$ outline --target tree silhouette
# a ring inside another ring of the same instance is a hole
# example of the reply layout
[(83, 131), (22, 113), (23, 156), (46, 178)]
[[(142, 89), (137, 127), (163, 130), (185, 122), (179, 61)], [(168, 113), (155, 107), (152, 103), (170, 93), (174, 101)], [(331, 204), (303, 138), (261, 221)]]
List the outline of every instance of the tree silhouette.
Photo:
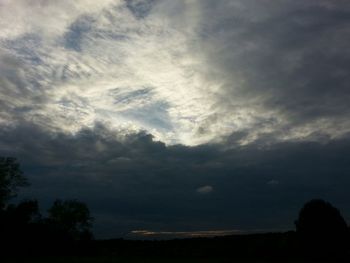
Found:
[(20, 171), (20, 166), (16, 158), (6, 157), (0, 157), (0, 209), (4, 209), (7, 201), (16, 196), (18, 188), (19, 187), (28, 185), (28, 183), (21, 170)]
[(92, 218), (89, 211), (88, 207), (83, 203), (76, 200), (67, 200), (63, 201), (58, 199), (54, 203), (52, 207), (48, 210), (49, 214), (48, 220), (54, 224), (62, 230), (69, 234), (72, 238), (77, 239), (87, 239), (92, 237), (90, 230), (92, 223)]
[(39, 210), (38, 201), (36, 200), (26, 200), (21, 202), (17, 205), (12, 204), (7, 207), (6, 211), (10, 219), (12, 224), (26, 225), (29, 224), (33, 223), (37, 223), (41, 220), (41, 216)]
[(296, 230), (301, 242), (304, 251), (319, 255), (339, 253), (339, 252), (344, 250), (347, 242), (348, 233), (347, 224), (337, 208), (334, 207), (329, 203), (319, 199), (315, 199), (306, 203), (300, 211), (298, 220), (295, 222)]
[(21, 170), (18, 162), (16, 158), (4, 157), (0, 157), (0, 232), (1, 256), (11, 257), (14, 255), (50, 255), (76, 253), (84, 248), (89, 242), (85, 242), (92, 239), (92, 233), (90, 230), (92, 226), (92, 219), (88, 208), (84, 203), (74, 200), (61, 201), (57, 199), (49, 210), (48, 217), (44, 217), (40, 214), (37, 200), (26, 200), (18, 203), (9, 204), (10, 199), (16, 197), (19, 187), (29, 185)]

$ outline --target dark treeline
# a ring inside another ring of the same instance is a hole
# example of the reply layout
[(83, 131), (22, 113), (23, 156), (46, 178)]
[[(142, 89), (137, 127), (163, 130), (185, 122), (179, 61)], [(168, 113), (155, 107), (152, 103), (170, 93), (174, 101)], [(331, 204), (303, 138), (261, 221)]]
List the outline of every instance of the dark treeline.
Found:
[(319, 199), (315, 199), (306, 203), (300, 212), (298, 218), (295, 222), (296, 230), (282, 233), (271, 233), (227, 236), (223, 237), (205, 238), (201, 238), (149, 241), (114, 240), (96, 241), (95, 246), (95, 253), (101, 256), (107, 254), (122, 257), (139, 256), (137, 257), (182, 258), (215, 258), (246, 260), (256, 260), (285, 262), (289, 260), (297, 262), (301, 260), (321, 262), (350, 262), (350, 241), (349, 229), (345, 221), (338, 210), (329, 203)]
[(39, 205), (37, 200), (25, 200), (15, 204), (9, 203), (12, 198), (16, 197), (18, 189), (29, 184), (23, 175), (18, 162), (15, 158), (4, 157), (0, 157), (0, 229), (1, 255), (6, 256), (26, 256), (44, 254), (62, 254), (75, 253), (81, 245), (93, 239), (91, 230), (92, 221), (88, 207), (83, 203), (76, 200), (63, 200), (57, 199), (43, 216), (39, 209)]
[(7, 259), (49, 256), (54, 257), (68, 256), (96, 258), (98, 263), (98, 258), (153, 258), (157, 259), (180, 258), (201, 258), (250, 260), (283, 261), (290, 260), (298, 262), (304, 259), (308, 261), (349, 262), (350, 256), (350, 241), (349, 228), (339, 211), (329, 203), (318, 199), (307, 202), (302, 208), (295, 222), (296, 230), (283, 233), (273, 233), (242, 235), (208, 238), (196, 238), (165, 240), (126, 240), (122, 239), (106, 240), (94, 240), (91, 232), (92, 222), (88, 207), (83, 203), (76, 200), (63, 200), (57, 199), (43, 216), (39, 209), (39, 203), (35, 200), (25, 200), (16, 204), (11, 204), (10, 200), (15, 197), (19, 188), (29, 184), (23, 175), (16, 159), (0, 157), (0, 227), (1, 257)]

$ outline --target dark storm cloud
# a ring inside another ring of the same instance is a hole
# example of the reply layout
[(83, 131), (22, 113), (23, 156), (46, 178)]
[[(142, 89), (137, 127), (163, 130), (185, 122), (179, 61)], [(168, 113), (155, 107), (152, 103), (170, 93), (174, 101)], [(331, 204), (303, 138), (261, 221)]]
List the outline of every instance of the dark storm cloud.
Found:
[[(188, 147), (179, 145), (167, 146), (160, 142), (153, 141), (151, 135), (144, 133), (122, 135), (98, 123), (93, 129), (82, 130), (75, 135), (53, 134), (30, 124), (23, 124), (16, 127), (1, 129), (1, 155), (17, 156), (32, 184), (21, 196), (38, 197), (45, 208), (55, 198), (77, 198), (87, 202), (96, 218), (96, 233), (100, 236), (116, 236), (126, 234), (135, 229), (146, 229), (176, 231), (210, 230), (219, 228), (224, 229), (282, 229), (291, 228), (298, 210), (305, 200), (316, 197), (326, 198), (345, 210), (350, 208), (345, 201), (350, 197), (347, 190), (349, 185), (350, 141), (348, 137), (325, 144), (315, 143), (287, 143), (261, 147), (253, 145), (231, 149), (220, 145), (203, 145), (195, 147)], [(198, 190), (204, 187), (211, 190), (202, 195)]]
[[(219, 79), (224, 84), (219, 99), (218, 107), (225, 108), (230, 113), (237, 108), (247, 107), (271, 114), (272, 110), (274, 118), (280, 119), (292, 126), (305, 125), (322, 120), (331, 123), (336, 120), (344, 122), (349, 114), (348, 102), (350, 98), (350, 91), (349, 87), (350, 79), (348, 72), (350, 65), (350, 54), (347, 47), (350, 43), (349, 33), (350, 23), (350, 5), (348, 1), (249, 1), (201, 1), (204, 12), (203, 16), (209, 19), (203, 19), (204, 25), (201, 30), (203, 51), (206, 55), (210, 74), (208, 79)], [(334, 123), (340, 130), (344, 128), (338, 123)], [(317, 127), (328, 132), (326, 127)], [(349, 130), (349, 123), (347, 123), (345, 130)]]

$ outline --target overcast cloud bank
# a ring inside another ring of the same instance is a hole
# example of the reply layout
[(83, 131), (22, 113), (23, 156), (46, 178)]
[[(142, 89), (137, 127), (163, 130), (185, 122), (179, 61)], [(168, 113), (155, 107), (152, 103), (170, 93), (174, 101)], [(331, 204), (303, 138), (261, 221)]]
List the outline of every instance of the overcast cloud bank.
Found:
[(349, 162), (350, 100), (349, 78), (350, 58), (349, 48), (350, 6), (348, 1), (313, 0), (307, 1), (271, 0), (199, 1), (144, 0), (120, 1), (116, 0), (88, 1), (0, 0), (0, 154), (18, 157), (32, 184), (24, 196), (38, 196), (45, 207), (54, 197), (80, 198), (90, 205), (96, 218), (96, 232), (101, 236), (126, 234), (135, 229), (147, 229), (157, 231), (184, 231), (215, 230), (218, 224), (224, 229), (291, 229), (297, 211), (308, 198), (321, 197), (348, 211)]

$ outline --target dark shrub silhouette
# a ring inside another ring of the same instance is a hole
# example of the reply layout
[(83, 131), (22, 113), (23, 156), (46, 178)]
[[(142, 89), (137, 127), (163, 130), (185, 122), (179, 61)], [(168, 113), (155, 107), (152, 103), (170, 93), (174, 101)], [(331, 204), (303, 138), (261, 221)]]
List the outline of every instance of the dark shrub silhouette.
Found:
[(2, 210), (2, 216), (0, 224), (1, 234), (0, 238), (2, 243), (7, 243), (2, 246), (9, 252), (10, 250), (19, 249), (23, 252), (24, 248), (25, 248), (33, 244), (34, 239), (38, 237), (37, 232), (33, 230), (35, 226), (41, 224), (41, 216), (39, 212), (38, 202), (35, 200), (27, 200), (23, 201), (17, 205), (13, 204), (7, 205), (6, 209)]
[(17, 205), (12, 204), (7, 207), (6, 211), (10, 219), (12, 224), (25, 225), (31, 224), (32, 223), (36, 223), (40, 222), (41, 218), (41, 216), (39, 210), (38, 201), (36, 200), (26, 200), (21, 202)]
[(304, 205), (299, 214), (299, 218), (295, 223), (297, 232), (303, 252), (314, 256), (318, 256), (322, 257), (327, 255), (331, 256), (343, 254), (346, 248), (348, 239), (348, 233), (347, 224), (337, 208), (334, 207), (329, 203), (322, 200), (316, 199), (308, 202)]
[(67, 200), (63, 201), (58, 199), (54, 203), (52, 207), (48, 210), (49, 214), (48, 221), (63, 231), (69, 234), (73, 239), (78, 240), (91, 239), (92, 235), (90, 229), (92, 225), (92, 218), (89, 211), (88, 207), (83, 203), (76, 200)]
[(18, 162), (16, 158), (8, 157), (0, 157), (0, 209), (4, 209), (6, 204), (11, 198), (16, 196), (18, 187), (29, 185), (21, 170)]
[(92, 234), (90, 230), (92, 226), (92, 219), (88, 208), (84, 203), (74, 200), (70, 200), (66, 201), (56, 200), (49, 211), (49, 217), (44, 217), (40, 214), (37, 200), (26, 200), (16, 204), (9, 204), (10, 199), (16, 196), (20, 187), (29, 185), (21, 170), (18, 162), (16, 158), (6, 157), (0, 157), (0, 251), (0, 258), (2, 263), (2, 257), (12, 258), (17, 257), (26, 257), (32, 255), (64, 255), (83, 251), (91, 243), (86, 241), (92, 240)]

